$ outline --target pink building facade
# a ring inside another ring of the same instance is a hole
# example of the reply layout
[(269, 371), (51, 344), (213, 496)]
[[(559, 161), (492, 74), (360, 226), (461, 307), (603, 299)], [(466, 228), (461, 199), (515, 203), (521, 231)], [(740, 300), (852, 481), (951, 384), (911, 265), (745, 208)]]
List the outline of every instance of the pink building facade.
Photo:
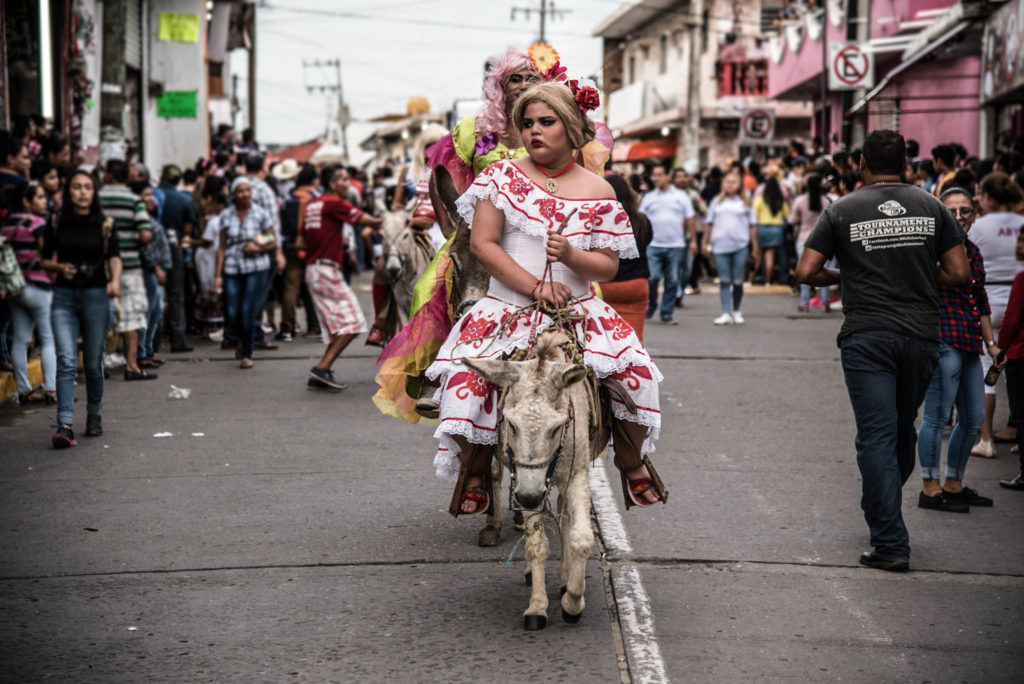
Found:
[[(836, 3), (826, 2), (828, 10), (804, 16), (784, 27), (780, 36), (771, 40), (769, 70), (770, 98), (810, 100), (813, 104), (813, 135), (822, 137), (829, 152), (859, 145), (865, 132), (880, 128), (897, 129), (905, 138), (919, 141), (922, 156), (928, 157), (933, 146), (954, 141), (964, 144), (973, 156), (982, 149), (985, 134), (980, 99), (981, 67), (980, 34), (983, 24), (972, 4), (946, 0), (894, 0), (887, 2), (871, 2), (866, 29), (853, 22)], [(847, 41), (856, 41), (874, 57), (874, 87), (858, 91), (826, 91), (822, 116), (822, 73), (827, 61), (827, 44)], [(827, 43), (822, 43), (822, 22)]]

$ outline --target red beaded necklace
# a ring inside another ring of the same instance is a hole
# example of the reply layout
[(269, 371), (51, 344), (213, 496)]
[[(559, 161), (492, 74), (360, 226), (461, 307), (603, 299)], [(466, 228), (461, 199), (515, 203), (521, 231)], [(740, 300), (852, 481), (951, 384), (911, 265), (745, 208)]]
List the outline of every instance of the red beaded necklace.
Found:
[(535, 162), (534, 163), (547, 177), (544, 183), (544, 187), (546, 191), (552, 194), (556, 193), (558, 189), (558, 184), (556, 178), (569, 172), (576, 164), (575, 159), (573, 159), (567, 167), (556, 173), (552, 174), (547, 171), (543, 166)]

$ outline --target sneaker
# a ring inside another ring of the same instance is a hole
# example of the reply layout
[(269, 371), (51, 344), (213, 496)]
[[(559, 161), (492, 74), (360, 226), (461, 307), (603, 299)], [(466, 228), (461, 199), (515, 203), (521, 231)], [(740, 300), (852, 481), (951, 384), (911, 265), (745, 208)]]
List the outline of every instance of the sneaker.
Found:
[(314, 366), (309, 372), (310, 377), (319, 381), (328, 386), (339, 390), (343, 390), (347, 388), (347, 385), (336, 380), (335, 379), (331, 370), (322, 370)]
[(333, 393), (339, 393), (341, 390), (330, 386), (318, 379), (310, 377), (307, 382), (307, 389), (323, 391)]
[(922, 491), (919, 495), (919, 507), (927, 509), (958, 513), (968, 513), (970, 510), (969, 506), (965, 503), (951, 499), (949, 493), (943, 491), (934, 496), (928, 496)]
[(100, 414), (89, 413), (87, 416), (87, 423), (85, 435), (88, 437), (92, 437), (101, 436), (103, 433)]
[(279, 332), (274, 335), (274, 339), (277, 341), (288, 342), (292, 342), (293, 338), (292, 334), (288, 332)]
[(321, 338), (321, 332), (319, 328), (313, 328), (303, 333), (303, 338)]
[(734, 323), (733, 315), (729, 313), (723, 313), (712, 322), (716, 325), (730, 325)]
[(944, 491), (943, 494), (951, 501), (964, 504), (970, 506), (989, 507), (993, 506), (993, 499), (980, 495), (977, 491), (964, 486), (960, 492), (955, 493)]
[(1024, 472), (1022, 472), (1014, 478), (1010, 480), (1000, 480), (999, 482), (1000, 486), (1006, 489), (1017, 490), (1024, 490)]
[(674, 319), (670, 318), (668, 319), (662, 319), (662, 323), (665, 325), (669, 326), (673, 326), (678, 325), (678, 322)]
[(996, 451), (991, 440), (980, 439), (976, 445), (971, 450), (970, 455), (985, 458), (992, 459), (996, 458)]
[(72, 429), (70, 425), (59, 425), (55, 433), (52, 438), (52, 444), (55, 449), (60, 449), (73, 447), (77, 445)]
[(741, 312), (742, 311), (737, 310), (732, 313), (733, 321), (736, 325), (743, 324), (745, 320)]
[(695, 292), (693, 288), (689, 286), (685, 286), (687, 287), (684, 287), (684, 295), (690, 295), (695, 294)]

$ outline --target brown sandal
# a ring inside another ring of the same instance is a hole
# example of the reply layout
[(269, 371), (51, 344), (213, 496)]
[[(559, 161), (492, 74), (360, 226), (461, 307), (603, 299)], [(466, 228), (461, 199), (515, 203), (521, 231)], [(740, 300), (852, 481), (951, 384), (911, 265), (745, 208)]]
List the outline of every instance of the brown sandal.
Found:
[[(484, 513), (491, 514), (495, 505), (491, 498), (489, 492), (493, 491), (493, 482), (491, 470), (491, 461), (493, 457), (493, 447), (489, 445), (473, 445), (468, 456), (459, 455), (461, 464), (460, 471), (449, 507), (449, 513), (454, 517), (461, 515), (475, 515)], [(481, 505), (473, 513), (462, 512), (462, 505), (464, 501), (474, 501)], [(469, 477), (481, 477), (482, 486), (474, 487), (467, 487), (467, 481)], [(481, 461), (485, 459), (485, 467), (481, 468)], [(479, 474), (473, 470), (482, 470)]]

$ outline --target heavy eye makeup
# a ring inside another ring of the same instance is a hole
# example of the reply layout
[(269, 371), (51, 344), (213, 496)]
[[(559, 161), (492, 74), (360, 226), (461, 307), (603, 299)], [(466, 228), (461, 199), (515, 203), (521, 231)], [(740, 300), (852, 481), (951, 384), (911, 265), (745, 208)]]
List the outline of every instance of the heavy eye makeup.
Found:
[[(543, 127), (549, 127), (555, 124), (557, 120), (555, 117), (542, 117), (536, 121)], [(523, 128), (526, 129), (533, 127), (534, 122), (531, 118), (524, 118), (523, 123)]]

